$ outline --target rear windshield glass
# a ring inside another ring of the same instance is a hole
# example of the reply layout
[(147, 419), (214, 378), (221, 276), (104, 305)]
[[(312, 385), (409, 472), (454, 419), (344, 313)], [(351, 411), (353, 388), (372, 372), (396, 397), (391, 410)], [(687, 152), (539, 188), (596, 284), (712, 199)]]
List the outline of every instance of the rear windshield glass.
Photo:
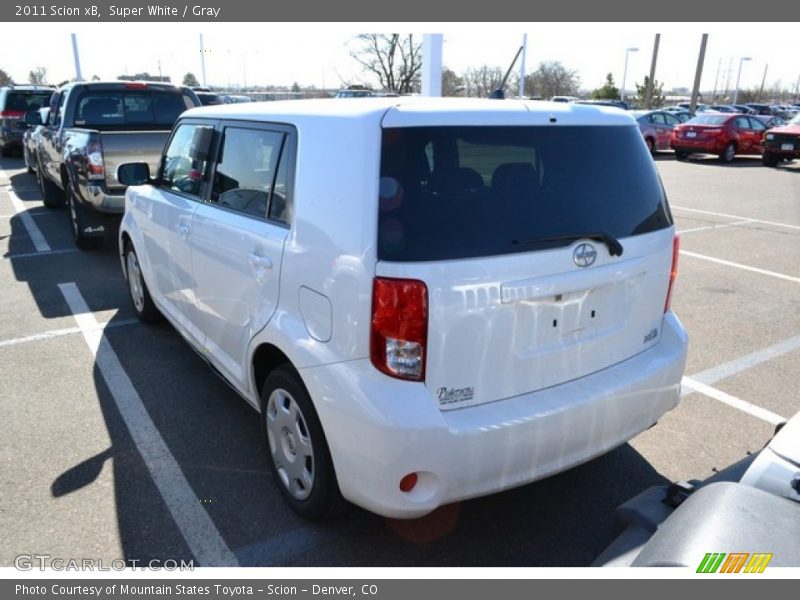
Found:
[(727, 121), (732, 117), (728, 114), (724, 114), (720, 115), (700, 115), (695, 117), (688, 122), (689, 124), (712, 125), (721, 125)]
[(33, 92), (17, 91), (9, 93), (6, 104), (5, 110), (23, 112), (23, 113), (49, 106), (49, 102), (52, 92)]
[(386, 129), (383, 133), (381, 162), (378, 259), (392, 261), (430, 261), (497, 255), (570, 245), (572, 240), (541, 239), (600, 232), (619, 238), (642, 234), (672, 225), (661, 182), (636, 126), (536, 127), (429, 127)]
[(74, 122), (77, 126), (104, 128), (143, 128), (154, 127), (162, 129), (170, 129), (182, 112), (193, 106), (192, 100), (178, 92), (153, 92), (137, 90), (91, 91), (81, 96), (76, 107)]

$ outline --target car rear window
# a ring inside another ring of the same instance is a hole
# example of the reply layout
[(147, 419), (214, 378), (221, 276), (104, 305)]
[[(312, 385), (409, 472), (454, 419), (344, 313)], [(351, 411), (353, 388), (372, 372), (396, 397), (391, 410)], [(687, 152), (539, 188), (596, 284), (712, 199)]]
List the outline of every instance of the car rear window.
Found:
[(379, 196), (378, 258), (389, 261), (431, 261), (499, 255), (569, 245), (572, 240), (551, 240), (555, 237), (603, 231), (619, 239), (668, 227), (672, 223), (661, 182), (636, 126), (518, 126), (514, 127), (428, 127), (387, 129), (383, 131)]
[(720, 125), (732, 118), (730, 114), (722, 114), (718, 115), (699, 115), (688, 121), (689, 124), (710, 125)]
[(52, 92), (13, 91), (8, 94), (6, 105), (4, 109), (8, 111), (14, 111), (24, 113), (44, 107), (49, 106), (49, 102)]
[(112, 129), (117, 128), (148, 128), (171, 129), (180, 114), (195, 105), (191, 99), (179, 92), (164, 92), (133, 90), (97, 91), (85, 93), (79, 98), (76, 108), (74, 122), (77, 126)]

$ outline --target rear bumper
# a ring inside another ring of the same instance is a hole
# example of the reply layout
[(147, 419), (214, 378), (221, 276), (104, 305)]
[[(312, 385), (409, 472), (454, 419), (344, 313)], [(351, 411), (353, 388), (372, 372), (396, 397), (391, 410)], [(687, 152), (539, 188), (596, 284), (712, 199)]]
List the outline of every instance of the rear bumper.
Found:
[(119, 194), (108, 193), (102, 185), (95, 185), (87, 184), (85, 185), (80, 185), (80, 199), (88, 207), (99, 212), (109, 214), (120, 214), (124, 213), (125, 201), (124, 191)]
[(703, 153), (718, 154), (722, 152), (725, 146), (723, 142), (715, 140), (705, 140), (695, 141), (684, 139), (676, 140), (672, 139), (670, 144), (673, 150), (691, 153)]
[[(327, 437), (341, 491), (352, 502), (378, 514), (402, 518), (420, 517), (441, 505), (522, 485), (570, 468), (618, 447), (658, 421), (661, 416), (678, 404), (688, 339), (685, 330), (673, 313), (666, 314), (659, 344), (621, 363), (575, 381), (509, 399), (451, 411), (441, 412), (424, 384), (396, 381), (377, 372), (367, 359), (304, 369), (300, 371), (317, 409)], [(418, 485), (408, 493), (399, 491), (399, 479), (412, 472), (418, 473)]]

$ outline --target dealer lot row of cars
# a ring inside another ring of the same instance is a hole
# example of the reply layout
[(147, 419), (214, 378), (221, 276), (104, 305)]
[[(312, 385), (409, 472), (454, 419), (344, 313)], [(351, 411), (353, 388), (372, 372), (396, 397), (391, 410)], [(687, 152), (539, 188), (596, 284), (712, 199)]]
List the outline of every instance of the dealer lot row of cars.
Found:
[[(166, 319), (260, 415), (275, 478), (286, 501), (301, 516), (316, 520), (338, 512), (346, 500), (382, 515), (405, 518), (421, 516), (444, 504), (518, 486), (577, 465), (614, 448), (653, 425), (678, 402), (687, 346), (686, 331), (669, 307), (680, 247), (663, 189), (640, 132), (628, 116), (615, 109), (515, 102), (396, 98), (243, 104), (197, 108), (192, 90), (140, 83), (77, 84), (56, 91), (50, 101), (46, 124), (38, 125), (33, 163), (47, 207), (67, 206), (77, 246), (92, 249), (106, 236), (106, 215), (123, 213), (117, 241), (134, 311), (143, 322)], [(590, 149), (584, 160), (574, 161), (575, 147)]]

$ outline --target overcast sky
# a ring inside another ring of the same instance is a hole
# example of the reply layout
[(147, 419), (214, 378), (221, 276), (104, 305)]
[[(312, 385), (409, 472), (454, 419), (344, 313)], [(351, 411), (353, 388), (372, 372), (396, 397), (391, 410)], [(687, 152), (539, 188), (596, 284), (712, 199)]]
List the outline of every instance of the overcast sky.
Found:
[(199, 34), (203, 33), (206, 47), (206, 77), (209, 85), (265, 84), (340, 87), (342, 81), (369, 81), (349, 54), (354, 47), (353, 36), (362, 32), (415, 32), (444, 33), (443, 63), (458, 72), (484, 64), (507, 68), (521, 42), (523, 32), (528, 34), (527, 73), (534, 70), (540, 61), (558, 61), (578, 72), (584, 90), (602, 86), (606, 73), (612, 72), (618, 86), (622, 77), (626, 47), (638, 47), (640, 51), (629, 54), (628, 90), (649, 72), (655, 33), (662, 33), (656, 79), (665, 83), (665, 89), (692, 86), (702, 32), (710, 33), (701, 88), (711, 90), (719, 73), (717, 87), (722, 88), (728, 77), (733, 88), (741, 56), (753, 58), (743, 66), (740, 88), (760, 85), (766, 67), (767, 87), (778, 80), (794, 91), (800, 75), (800, 36), (795, 23), (707, 23), (703, 24), (659, 23), (566, 23), (462, 24), (432, 23), (320, 24), (248, 23), (169, 24), (123, 23), (87, 24), (23, 23), (12, 26), (0, 23), (0, 66), (19, 83), (27, 82), (29, 71), (38, 66), (46, 67), (49, 82), (56, 83), (75, 76), (69, 33), (77, 33), (84, 78), (96, 75), (104, 79), (145, 71), (158, 75), (159, 70), (179, 83), (188, 70), (201, 79)]

